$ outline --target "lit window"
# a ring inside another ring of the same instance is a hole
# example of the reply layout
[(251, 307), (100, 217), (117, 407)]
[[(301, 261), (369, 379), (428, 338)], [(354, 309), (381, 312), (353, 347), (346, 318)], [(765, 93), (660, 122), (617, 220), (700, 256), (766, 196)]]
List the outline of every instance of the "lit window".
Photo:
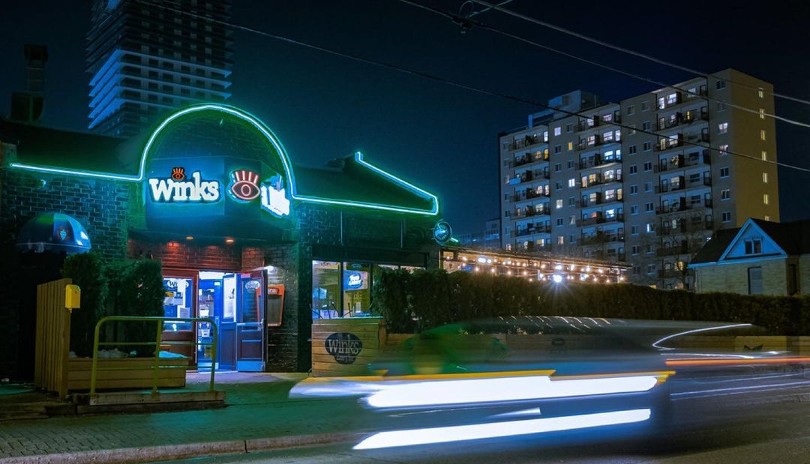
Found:
[(728, 130), (728, 122), (718, 123), (718, 134), (726, 134)]
[(575, 215), (571, 215), (569, 218), (569, 224), (572, 225), (576, 225), (576, 217)]
[(729, 146), (728, 144), (724, 144), (719, 146), (719, 152), (721, 156), (726, 155), (728, 154)]
[(760, 98), (764, 98), (764, 92), (762, 88), (759, 88), (758, 91), (758, 97)]
[(766, 192), (764, 195), (763, 193), (763, 202), (766, 206), (767, 205), (769, 204), (769, 196)]
[(568, 151), (572, 151), (574, 146), (572, 141), (569, 141), (567, 147)]
[(565, 240), (564, 236), (558, 236), (557, 239), (557, 244), (559, 245), (563, 245), (565, 244)]
[(648, 233), (650, 233), (654, 232), (655, 228), (654, 229), (654, 224), (650, 223), (647, 223), (645, 226), (645, 231)]
[(761, 153), (761, 157), (762, 161), (766, 161), (768, 160), (767, 156), (767, 152), (763, 150)]
[(765, 110), (761, 108), (760, 107), (759, 112), (760, 119), (764, 119), (765, 117)]
[(554, 133), (554, 136), (560, 136), (561, 134), (561, 127), (558, 126), (553, 129)]
[(766, 139), (766, 132), (764, 129), (760, 131), (760, 137), (762, 141), (765, 141)]
[(768, 173), (764, 172), (762, 174), (762, 179), (763, 183), (768, 183)]
[(556, 202), (555, 207), (556, 205), (556, 209), (561, 209), (564, 205), (564, 200), (562, 199), (557, 199)]
[(569, 188), (576, 187), (576, 179), (574, 178), (570, 178), (568, 181), (568, 186)]

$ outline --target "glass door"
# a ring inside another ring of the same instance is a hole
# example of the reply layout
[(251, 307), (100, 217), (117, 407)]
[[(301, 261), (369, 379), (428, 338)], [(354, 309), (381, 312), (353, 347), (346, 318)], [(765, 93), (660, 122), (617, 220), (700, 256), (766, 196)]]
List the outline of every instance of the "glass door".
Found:
[(218, 335), (215, 358), (212, 348), (213, 334), (209, 323), (200, 323), (198, 327), (198, 366), (211, 368), (212, 364), (216, 370), (235, 370), (235, 355), (236, 279), (235, 274), (222, 272), (201, 271), (199, 275), (197, 297), (198, 313), (200, 317), (212, 318), (217, 327)]
[[(186, 318), (193, 317), (195, 313), (194, 309), (197, 278), (197, 272), (169, 271), (163, 277), (164, 301), (163, 300), (164, 317), (169, 318), (175, 317), (180, 318)], [(192, 343), (194, 339), (194, 328), (192, 323), (168, 319), (164, 324), (161, 350), (179, 354), (190, 358), (193, 365), (196, 352)]]
[(238, 285), (238, 293), (236, 321), (236, 367), (238, 371), (251, 371), (260, 372), (264, 370), (264, 348), (265, 344), (264, 317), (265, 296), (264, 291), (265, 286), (263, 270), (254, 272), (239, 274)]

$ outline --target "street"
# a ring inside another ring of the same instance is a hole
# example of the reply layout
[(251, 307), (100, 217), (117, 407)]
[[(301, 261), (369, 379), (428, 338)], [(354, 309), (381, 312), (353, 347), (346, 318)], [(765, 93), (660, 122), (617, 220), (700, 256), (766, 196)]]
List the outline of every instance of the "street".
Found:
[(335, 445), (176, 461), (182, 463), (357, 463), (487, 463), (498, 462), (521, 463), (643, 463), (647, 464), (726, 463), (756, 463), (771, 462), (805, 464), (810, 460), (810, 402), (795, 397), (791, 400), (777, 403), (757, 403), (746, 407), (743, 402), (723, 405), (715, 399), (690, 399), (676, 402), (678, 412), (673, 426), (653, 437), (624, 437), (609, 433), (585, 434), (563, 441), (534, 438), (477, 442), (467, 442), (440, 446), (401, 448), (367, 451), (352, 451), (351, 443)]

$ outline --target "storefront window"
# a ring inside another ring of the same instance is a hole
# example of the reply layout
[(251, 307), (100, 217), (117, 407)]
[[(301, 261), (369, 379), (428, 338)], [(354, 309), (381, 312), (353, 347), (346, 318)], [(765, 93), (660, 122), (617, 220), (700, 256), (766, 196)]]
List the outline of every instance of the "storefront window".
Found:
[(367, 263), (358, 263), (344, 262), (343, 281), (343, 308), (345, 317), (361, 316), (368, 312), (370, 306), (371, 284), (371, 265)]
[[(193, 279), (189, 278), (185, 278), (163, 277), (164, 297), (164, 316), (168, 318), (176, 317), (179, 318), (186, 318), (193, 317), (191, 313), (193, 305)], [(171, 331), (191, 331), (191, 323), (178, 321), (167, 320), (164, 325), (164, 330)]]
[(312, 313), (313, 319), (342, 317), (338, 310), (338, 306), (340, 302), (341, 279), (340, 272), (340, 263), (328, 261), (312, 261)]

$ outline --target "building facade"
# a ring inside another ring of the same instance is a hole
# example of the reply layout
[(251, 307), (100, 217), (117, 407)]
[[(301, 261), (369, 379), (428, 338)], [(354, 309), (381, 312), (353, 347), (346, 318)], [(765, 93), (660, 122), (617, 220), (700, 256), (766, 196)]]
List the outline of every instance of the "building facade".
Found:
[(230, 18), (230, 0), (183, 0), (176, 2), (156, 4), (137, 0), (93, 0), (90, 26), (87, 38), (86, 59), (87, 71), (90, 75), (89, 129), (95, 133), (124, 137), (134, 136), (171, 110), (197, 102), (222, 102), (229, 98), (232, 47), (231, 30), (225, 25)]
[(603, 103), (594, 95), (579, 90), (550, 100), (547, 110), (528, 116), (528, 126), (499, 135), (500, 161), (501, 247), (507, 250), (551, 253), (631, 264), (630, 282), (664, 288), (690, 288), (693, 284), (687, 264), (715, 230), (738, 227), (749, 217), (772, 221), (779, 221), (775, 131), (772, 85), (729, 68), (705, 78), (697, 78), (613, 103)]
[[(167, 116), (154, 132), (132, 139), (62, 131), (0, 119), (0, 231), (1, 265), (8, 277), (0, 282), (0, 341), (12, 356), (0, 360), (0, 375), (24, 379), (25, 355), (33, 353), (36, 284), (59, 278), (62, 255), (20, 242), (27, 225), (46, 213), (69, 215), (85, 228), (95, 251), (108, 260), (150, 258), (162, 262), (166, 321), (162, 340), (200, 343), (196, 349), (177, 348), (198, 366), (216, 365), (219, 369), (253, 371), (307, 371), (312, 363), (311, 326), (319, 318), (369, 316), (373, 281), (387, 268), (437, 268), (440, 263), (440, 248), (431, 235), (440, 213), (437, 197), (368, 163), (360, 153), (331, 162), (325, 169), (295, 166), (278, 139), (261, 121), (236, 107), (208, 104), (189, 107)], [(208, 317), (216, 319), (219, 337), (215, 360), (202, 343), (210, 343), (211, 328), (171, 318)], [(65, 239), (55, 233), (43, 239), (54, 242)]]
[(810, 221), (805, 220), (788, 223), (777, 223), (749, 218), (740, 228), (720, 230), (698, 253), (691, 264), (696, 276), (696, 291), (701, 292), (730, 292), (742, 294), (791, 296), (806, 295), (810, 286)]

